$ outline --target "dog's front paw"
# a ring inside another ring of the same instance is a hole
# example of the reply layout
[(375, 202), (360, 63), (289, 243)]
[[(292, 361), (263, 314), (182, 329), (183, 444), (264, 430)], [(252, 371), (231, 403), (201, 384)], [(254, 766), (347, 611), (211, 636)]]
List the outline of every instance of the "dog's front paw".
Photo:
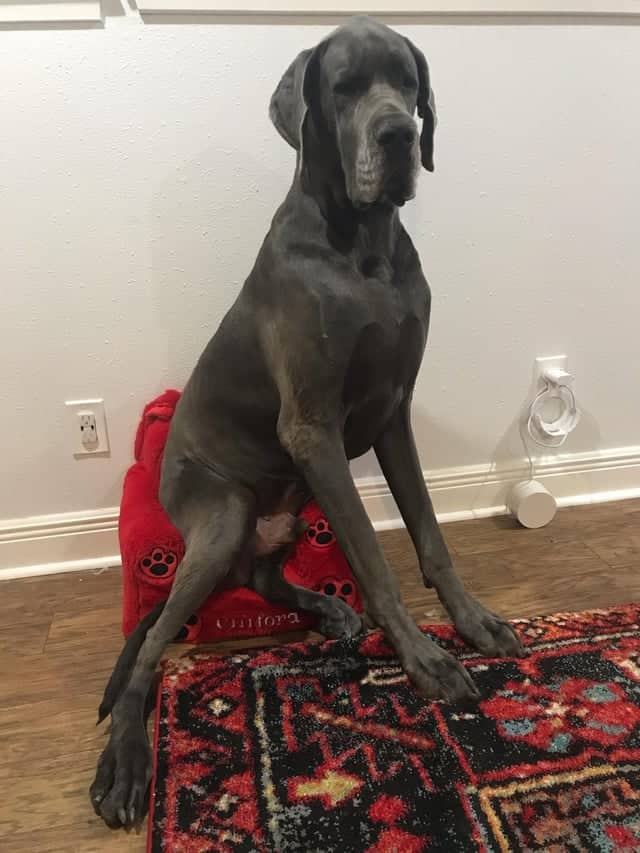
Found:
[(363, 626), (360, 616), (347, 604), (340, 598), (332, 597), (327, 599), (325, 610), (320, 619), (318, 625), (319, 632), (329, 639), (337, 639), (353, 637), (362, 632)]
[(458, 607), (453, 615), (454, 623), (459, 634), (471, 645), (484, 655), (488, 657), (524, 657), (526, 652), (519, 638), (509, 623), (487, 609), (473, 598), (467, 596), (463, 603)]
[(421, 636), (415, 643), (410, 652), (401, 656), (401, 663), (405, 672), (420, 694), (428, 699), (452, 702), (475, 701), (479, 699), (480, 695), (469, 673), (456, 658), (442, 649), (428, 638)]
[(95, 811), (105, 822), (111, 828), (123, 827), (128, 828), (140, 823), (147, 809), (147, 793), (152, 773), (152, 755), (145, 730), (136, 733), (125, 733), (121, 738), (112, 735), (98, 762), (95, 779), (90, 788), (90, 798)]

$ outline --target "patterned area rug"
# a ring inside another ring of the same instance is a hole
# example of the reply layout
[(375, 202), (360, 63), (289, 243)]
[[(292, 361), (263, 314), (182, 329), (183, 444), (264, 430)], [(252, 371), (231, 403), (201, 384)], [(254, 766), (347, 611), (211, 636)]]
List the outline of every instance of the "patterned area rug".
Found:
[(161, 688), (157, 722), (156, 766), (149, 840), (150, 852), (283, 853), (416, 853), (420, 851), (543, 851), (553, 853), (640, 851), (640, 605), (578, 614), (562, 614), (514, 623), (532, 653), (524, 660), (493, 661), (472, 654), (449, 626), (429, 626), (426, 632), (465, 661), (484, 697), (475, 708), (424, 702), (410, 686), (378, 633), (354, 641), (299, 644), (221, 658), (203, 653), (167, 664)]

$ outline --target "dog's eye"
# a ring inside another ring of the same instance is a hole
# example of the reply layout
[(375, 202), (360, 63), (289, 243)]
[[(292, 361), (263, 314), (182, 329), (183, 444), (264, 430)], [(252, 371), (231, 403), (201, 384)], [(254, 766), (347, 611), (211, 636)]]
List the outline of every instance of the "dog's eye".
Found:
[(334, 94), (340, 96), (348, 96), (357, 93), (362, 87), (362, 81), (358, 78), (344, 78), (339, 80), (334, 84), (333, 89)]
[(402, 81), (402, 85), (403, 89), (410, 91), (416, 91), (418, 87), (417, 82), (414, 77), (408, 75), (403, 77)]
[(347, 95), (351, 93), (352, 89), (350, 81), (339, 81), (334, 85), (333, 90), (334, 94), (340, 96)]

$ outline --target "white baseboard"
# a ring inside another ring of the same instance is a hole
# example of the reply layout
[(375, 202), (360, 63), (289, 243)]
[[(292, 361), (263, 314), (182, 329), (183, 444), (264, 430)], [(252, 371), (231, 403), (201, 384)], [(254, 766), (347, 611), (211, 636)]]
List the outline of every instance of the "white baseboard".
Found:
[(75, 512), (10, 520), (0, 522), (0, 579), (6, 579), (120, 565), (119, 547), (117, 531), (118, 521), (118, 507), (81, 512)]
[[(640, 445), (586, 453), (562, 454), (536, 461), (535, 478), (543, 483), (556, 498), (559, 506), (565, 506), (640, 497)], [(504, 514), (507, 495), (512, 485), (528, 476), (528, 463), (513, 461), (491, 465), (474, 465), (428, 471), (423, 473), (440, 523)], [(359, 479), (358, 488), (369, 515), (377, 530), (393, 529), (402, 525), (397, 508), (383, 476)]]
[[(98, 510), (0, 521), (0, 580), (120, 565), (117, 531), (118, 511), (117, 507)], [(595, 453), (563, 454), (536, 462), (536, 475), (555, 496), (560, 506), (594, 503), (640, 497), (640, 446), (606, 450)], [(424, 472), (439, 520), (444, 522), (504, 514), (506, 497), (510, 486), (527, 475), (527, 464), (520, 462), (508, 464), (464, 466)], [(384, 477), (360, 478), (357, 485), (364, 504), (377, 531), (403, 526)]]

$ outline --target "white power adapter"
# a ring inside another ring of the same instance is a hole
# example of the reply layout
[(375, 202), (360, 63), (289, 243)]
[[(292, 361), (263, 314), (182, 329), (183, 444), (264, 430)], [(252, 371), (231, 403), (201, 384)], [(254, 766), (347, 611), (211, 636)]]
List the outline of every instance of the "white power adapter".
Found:
[(570, 385), (573, 381), (573, 375), (561, 368), (557, 367), (550, 367), (543, 370), (542, 377), (548, 384), (565, 387)]

